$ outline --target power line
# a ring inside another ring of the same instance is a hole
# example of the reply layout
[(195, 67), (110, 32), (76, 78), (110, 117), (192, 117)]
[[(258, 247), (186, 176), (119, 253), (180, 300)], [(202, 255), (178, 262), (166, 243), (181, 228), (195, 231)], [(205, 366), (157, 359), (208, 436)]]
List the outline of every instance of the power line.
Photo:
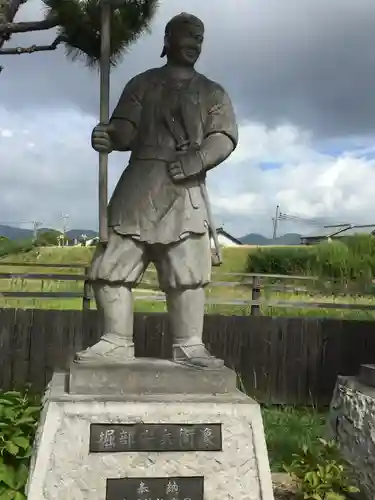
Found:
[(278, 225), (279, 222), (290, 222), (299, 224), (310, 225), (321, 228), (327, 228), (348, 227), (354, 225), (351, 223), (334, 223), (332, 219), (324, 218), (314, 218), (304, 217), (293, 214), (289, 214), (281, 212), (280, 205), (277, 205), (274, 217), (272, 217), (272, 239), (275, 241), (277, 237)]
[(289, 216), (286, 214), (281, 214), (279, 218), (280, 221), (291, 222), (307, 225), (311, 225), (320, 227), (324, 226), (324, 222), (322, 221), (311, 219), (301, 217), (293, 216)]
[(316, 225), (320, 227), (325, 227), (329, 226), (334, 227), (346, 226), (352, 224), (348, 222), (340, 222), (336, 223), (326, 218), (311, 218), (294, 215), (282, 213), (280, 212), (279, 220), (299, 222), (299, 223)]
[(23, 225), (25, 224), (32, 225), (34, 221), (6, 221), (4, 222), (0, 222), (1, 225), (13, 226), (16, 225)]

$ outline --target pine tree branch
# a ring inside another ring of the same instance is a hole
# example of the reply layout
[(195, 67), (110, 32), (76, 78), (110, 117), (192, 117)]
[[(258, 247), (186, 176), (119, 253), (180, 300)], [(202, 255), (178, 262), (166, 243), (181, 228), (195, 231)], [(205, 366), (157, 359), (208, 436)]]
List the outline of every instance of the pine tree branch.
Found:
[(39, 21), (25, 22), (19, 22), (17, 23), (11, 22), (0, 24), (0, 36), (4, 34), (24, 33), (27, 32), (47, 30), (56, 27), (58, 24), (57, 19), (52, 17), (47, 19)]
[[(4, 43), (10, 39), (13, 33), (23, 33), (33, 31), (47, 30), (56, 27), (58, 24), (55, 18), (51, 16), (44, 20), (32, 22), (21, 22), (15, 23), (13, 21), (21, 5), (27, 2), (27, 0), (8, 0), (8, 4), (4, 0), (0, 5), (0, 52), (5, 55), (8, 54), (16, 54), (29, 53), (37, 51), (55, 50), (58, 45), (62, 40), (57, 39), (49, 46), (33, 46), (25, 49), (21, 48), (1, 50)], [(0, 74), (4, 68), (0, 64)]]
[(16, 47), (5, 49), (0, 49), (0, 55), (18, 55), (27, 53), (30, 54), (36, 52), (40, 52), (56, 50), (59, 44), (63, 43), (65, 41), (65, 37), (59, 36), (49, 45), (33, 45), (29, 47)]
[[(0, 29), (4, 25), (9, 23), (13, 23), (15, 17), (19, 10), (21, 5), (25, 3), (28, 0), (0, 0)], [(0, 49), (3, 45), (7, 41), (11, 38), (11, 33), (0, 33)]]

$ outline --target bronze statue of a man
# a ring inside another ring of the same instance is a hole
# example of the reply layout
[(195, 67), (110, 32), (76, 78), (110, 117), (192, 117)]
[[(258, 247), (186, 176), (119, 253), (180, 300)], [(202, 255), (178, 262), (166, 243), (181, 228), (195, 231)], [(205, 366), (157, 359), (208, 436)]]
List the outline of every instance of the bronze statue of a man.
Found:
[(222, 361), (210, 355), (203, 345), (202, 336), (205, 301), (204, 287), (209, 283), (211, 276), (211, 256), (209, 218), (204, 194), (206, 173), (227, 159), (237, 145), (238, 129), (231, 101), (221, 86), (195, 71), (194, 66), (201, 52), (205, 27), (201, 20), (190, 14), (182, 13), (172, 18), (166, 26), (162, 57), (167, 56), (167, 62), (164, 66), (146, 71), (134, 77), (125, 87), (108, 125), (97, 124), (92, 133), (92, 146), (97, 152), (131, 151), (129, 164), (119, 180), (109, 204), (109, 240), (106, 247), (98, 246), (89, 272), (99, 312), (104, 316), (104, 334), (95, 345), (77, 354), (77, 361), (105, 361), (122, 362), (134, 357), (133, 330), (133, 303), (132, 290), (140, 281), (149, 263), (153, 262), (156, 268), (161, 289), (165, 292), (170, 323), (174, 339), (173, 356), (174, 361), (194, 366), (213, 368), (222, 366)]

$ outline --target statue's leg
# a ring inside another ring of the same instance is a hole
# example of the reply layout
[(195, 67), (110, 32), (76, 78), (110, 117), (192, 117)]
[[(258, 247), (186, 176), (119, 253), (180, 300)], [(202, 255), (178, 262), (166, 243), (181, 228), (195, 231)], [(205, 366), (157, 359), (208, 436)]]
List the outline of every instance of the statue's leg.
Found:
[(202, 340), (205, 303), (205, 296), (204, 287), (209, 283), (211, 276), (211, 252), (209, 236), (205, 235), (192, 235), (177, 243), (163, 246), (158, 250), (155, 260), (155, 265), (157, 269), (161, 289), (166, 293), (169, 321), (173, 336), (173, 359), (178, 362), (198, 367), (211, 368), (219, 368), (223, 366), (223, 361), (211, 356), (205, 348)]
[(94, 293), (98, 311), (101, 317), (102, 323), (104, 329), (103, 334), (97, 343), (76, 355), (76, 360), (80, 362), (105, 361), (112, 362), (119, 362), (134, 358), (133, 325), (133, 300), (132, 289), (140, 280), (148, 264), (144, 245), (129, 237), (122, 236), (112, 231), (110, 231), (108, 245), (103, 249), (98, 246), (90, 268), (89, 275)]

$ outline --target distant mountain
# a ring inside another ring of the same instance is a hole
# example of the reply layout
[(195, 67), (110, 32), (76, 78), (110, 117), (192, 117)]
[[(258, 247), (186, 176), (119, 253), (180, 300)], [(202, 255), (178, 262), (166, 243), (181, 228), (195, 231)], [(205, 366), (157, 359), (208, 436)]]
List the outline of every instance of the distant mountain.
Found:
[(33, 233), (33, 231), (26, 229), (17, 228), (9, 226), (4, 225), (0, 225), (0, 236), (2, 236), (12, 240), (26, 239), (32, 237)]
[[(14, 227), (4, 225), (0, 225), (0, 235), (12, 240), (28, 239), (33, 237), (33, 230), (29, 229), (16, 228)], [(69, 239), (78, 239), (82, 234), (86, 234), (88, 238), (96, 237), (98, 233), (94, 231), (86, 229), (73, 229), (66, 232), (66, 234)], [(51, 228), (41, 228), (37, 230), (39, 234), (51, 230)]]
[[(275, 241), (260, 234), (254, 233), (253, 232), (238, 239), (245, 244), (252, 245), (295, 245), (300, 243), (300, 235), (295, 233), (288, 233), (282, 236), (277, 237)], [(4, 225), (0, 225), (0, 235), (12, 240), (28, 239), (33, 237), (33, 230), (13, 227)], [(83, 233), (90, 239), (98, 236), (98, 232), (87, 229), (72, 229), (66, 232), (68, 239), (78, 239)], [(38, 229), (38, 234), (51, 230), (51, 228), (42, 228)]]
[(288, 245), (297, 245), (301, 243), (301, 235), (297, 233), (287, 233), (287, 234), (277, 237), (276, 240), (277, 243), (273, 243), (271, 239), (271, 244)]
[(264, 236), (260, 234), (255, 233), (251, 233), (249, 234), (244, 236), (238, 239), (245, 244), (254, 245), (265, 245), (269, 244), (269, 239)]
[(244, 244), (251, 245), (259, 245), (263, 246), (270, 245), (295, 245), (300, 244), (301, 235), (294, 233), (288, 233), (282, 236), (277, 237), (275, 240), (256, 233), (251, 233), (240, 238), (239, 238)]

